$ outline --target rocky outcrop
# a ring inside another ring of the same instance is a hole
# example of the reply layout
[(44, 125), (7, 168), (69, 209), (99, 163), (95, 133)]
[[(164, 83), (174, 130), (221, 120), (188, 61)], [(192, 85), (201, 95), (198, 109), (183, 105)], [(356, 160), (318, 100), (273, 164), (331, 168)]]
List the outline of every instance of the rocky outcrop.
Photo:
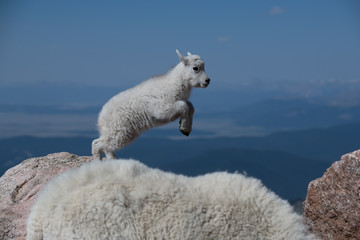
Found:
[(304, 216), (309, 227), (314, 232), (322, 239), (360, 239), (360, 150), (342, 156), (340, 161), (335, 162), (325, 173), (322, 177), (313, 181), (309, 184), (307, 197), (303, 205), (304, 209)]
[(20, 164), (8, 170), (0, 179), (0, 239), (25, 239), (26, 233), (26, 222), (31, 207), (39, 191), (48, 180), (54, 176), (71, 168), (77, 167), (94, 159), (91, 157), (85, 157), (63, 152), (48, 155), (44, 157), (32, 158), (24, 161)]

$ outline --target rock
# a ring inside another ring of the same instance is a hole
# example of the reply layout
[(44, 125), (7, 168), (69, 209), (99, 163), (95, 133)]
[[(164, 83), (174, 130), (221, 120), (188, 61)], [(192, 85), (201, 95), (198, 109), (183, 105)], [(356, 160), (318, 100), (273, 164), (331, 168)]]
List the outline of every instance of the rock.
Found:
[(31, 207), (39, 191), (50, 178), (71, 168), (77, 167), (87, 162), (90, 162), (94, 158), (87, 156), (79, 156), (69, 153), (64, 152), (60, 153), (55, 153), (43, 157), (27, 159), (18, 165), (8, 170), (0, 179), (0, 239), (25, 239), (26, 235), (26, 222)]
[(322, 239), (360, 239), (360, 150), (342, 156), (340, 161), (335, 162), (325, 173), (322, 177), (311, 182), (308, 187), (308, 191), (306, 199), (303, 205), (305, 221), (313, 232), (317, 234)]

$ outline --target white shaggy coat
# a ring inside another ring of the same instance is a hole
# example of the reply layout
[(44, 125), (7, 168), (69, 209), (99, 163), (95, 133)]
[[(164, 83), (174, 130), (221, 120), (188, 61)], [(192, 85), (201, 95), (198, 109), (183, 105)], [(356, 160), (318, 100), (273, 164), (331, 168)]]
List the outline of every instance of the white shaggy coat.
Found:
[(231, 174), (223, 172), (214, 173), (192, 178), (152, 169), (134, 160), (107, 160), (102, 162), (96, 161), (76, 169), (71, 170), (51, 180), (39, 195), (31, 211), (27, 225), (27, 240), (54, 239), (125, 239), (129, 240), (160, 239), (233, 239), (301, 240), (313, 238), (304, 225), (300, 216), (293, 212), (292, 207), (285, 201), (263, 186), (259, 180), (239, 174)]
[(132, 88), (120, 93), (109, 100), (103, 107), (98, 118), (98, 126), (100, 137), (92, 142), (92, 153), (95, 159), (101, 159), (104, 151), (107, 158), (116, 159), (114, 151), (120, 149), (131, 142), (144, 131), (167, 123), (175, 120), (180, 117), (180, 124), (179, 128), (182, 133), (187, 136), (191, 133), (194, 110), (192, 103), (188, 101), (192, 87), (200, 87), (204, 88), (208, 86), (211, 81), (205, 72), (204, 63), (199, 56), (190, 54), (185, 57), (177, 50), (178, 57), (180, 58), (180, 63), (164, 75), (154, 77)]

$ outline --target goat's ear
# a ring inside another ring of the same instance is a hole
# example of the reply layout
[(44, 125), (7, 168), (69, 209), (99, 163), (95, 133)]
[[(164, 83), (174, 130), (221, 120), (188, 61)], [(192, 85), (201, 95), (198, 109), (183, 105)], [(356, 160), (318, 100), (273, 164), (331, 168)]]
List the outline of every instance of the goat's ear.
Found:
[(187, 64), (187, 59), (185, 59), (185, 58), (176, 48), (176, 52), (181, 62), (186, 66)]
[(188, 56), (189, 56), (193, 55), (189, 52), (187, 52)]

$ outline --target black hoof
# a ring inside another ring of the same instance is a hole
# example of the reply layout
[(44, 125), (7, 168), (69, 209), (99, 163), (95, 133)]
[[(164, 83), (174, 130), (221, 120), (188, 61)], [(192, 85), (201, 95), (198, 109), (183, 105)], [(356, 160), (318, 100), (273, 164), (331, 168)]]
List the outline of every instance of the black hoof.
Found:
[(189, 136), (190, 133), (183, 130), (180, 130), (182, 134), (186, 135), (184, 136)]

